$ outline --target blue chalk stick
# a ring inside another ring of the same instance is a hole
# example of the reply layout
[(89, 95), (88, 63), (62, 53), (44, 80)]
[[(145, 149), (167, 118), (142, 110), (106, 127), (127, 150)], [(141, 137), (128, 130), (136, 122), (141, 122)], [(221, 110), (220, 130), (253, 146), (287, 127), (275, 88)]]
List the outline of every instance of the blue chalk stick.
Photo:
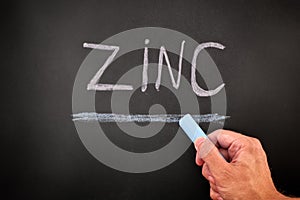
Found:
[(179, 124), (180, 126), (191, 140), (193, 143), (197, 138), (202, 137), (207, 138), (206, 134), (203, 131), (200, 127), (195, 121), (190, 114), (187, 114), (179, 120)]
[[(200, 127), (195, 121), (190, 114), (187, 114), (179, 120), (179, 124), (184, 131), (191, 140), (193, 142), (195, 142), (196, 139), (200, 137), (208, 138), (207, 136)], [(225, 160), (226, 160), (221, 153), (220, 152), (220, 156)]]

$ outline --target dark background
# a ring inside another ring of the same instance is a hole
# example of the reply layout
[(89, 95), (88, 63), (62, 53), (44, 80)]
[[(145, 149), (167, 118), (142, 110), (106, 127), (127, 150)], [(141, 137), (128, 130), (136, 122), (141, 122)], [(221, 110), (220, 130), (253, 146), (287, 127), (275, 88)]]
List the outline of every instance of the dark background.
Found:
[(201, 169), (194, 164), (195, 151), (192, 147), (179, 159), (167, 167), (154, 172), (142, 174), (130, 174), (117, 171), (107, 167), (95, 159), (87, 151), (80, 140), (70, 116), (72, 112), (71, 102), (73, 82), (81, 63), (90, 51), (81, 47), (84, 41), (100, 42), (117, 33), (133, 28), (149, 26), (163, 27), (179, 31), (188, 35), (200, 43), (206, 41), (219, 41), (227, 47), (224, 51), (209, 51), (220, 71), (226, 86), (228, 113), (231, 117), (225, 124), (225, 128), (234, 130), (260, 139), (267, 153), (274, 181), (278, 189), (286, 194), (300, 196), (299, 121), (299, 89), (300, 81), (299, 52), (300, 36), (299, 21), (300, 17), (299, 2), (295, 0), (275, 1), (205, 1), (198, 0), (190, 1), (117, 1), (113, 0), (101, 1), (11, 1), (7, 4), (2, 4), (1, 21), (1, 82), (2, 86), (1, 107), (1, 190), (6, 199), (193, 199), (209, 199), (209, 185), (201, 174)]

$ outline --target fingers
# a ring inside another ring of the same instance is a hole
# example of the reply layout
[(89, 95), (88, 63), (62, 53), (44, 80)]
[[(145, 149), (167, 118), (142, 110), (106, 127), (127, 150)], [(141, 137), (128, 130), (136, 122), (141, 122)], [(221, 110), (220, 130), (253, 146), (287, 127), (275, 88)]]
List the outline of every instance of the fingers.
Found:
[(217, 130), (208, 135), (209, 139), (216, 145), (217, 144), (221, 147), (225, 149), (229, 148), (233, 142), (239, 138), (244, 137), (246, 137), (238, 133), (232, 131), (220, 129), (218, 130)]
[[(202, 174), (208, 181), (210, 176), (211, 178), (212, 176), (211, 172), (210, 172), (207, 164), (205, 163), (204, 162), (202, 169)], [(213, 180), (210, 181), (215, 182)]]
[[(201, 143), (206, 139), (202, 137), (200, 138), (198, 138), (194, 143), (195, 148), (198, 152), (198, 147), (200, 143)], [(196, 160), (195, 158), (196, 163), (198, 166), (202, 166), (204, 162), (200, 157), (198, 153), (196, 153)]]
[(218, 191), (215, 181), (210, 171), (209, 170), (208, 166), (205, 162), (202, 168), (202, 174), (209, 182), (210, 186), (214, 191)]
[(202, 160), (198, 154), (196, 154), (196, 158), (195, 161), (198, 166), (202, 166), (204, 163), (204, 161)]
[(221, 197), (219, 193), (218, 192), (217, 186), (216, 186), (214, 178), (213, 178), (211, 173), (210, 172), (207, 164), (205, 163), (204, 162), (202, 169), (202, 173), (205, 178), (209, 181), (210, 187), (210, 195), (212, 199), (221, 199)]
[[(225, 159), (221, 156), (219, 151), (212, 142), (208, 139), (197, 139), (195, 142), (196, 148), (198, 149), (196, 157), (196, 163), (202, 165), (204, 161), (208, 166), (209, 169), (212, 174), (216, 174), (216, 175), (220, 173), (226, 168), (228, 164)], [(201, 161), (202, 158), (203, 161)]]
[(215, 191), (211, 188), (210, 189), (210, 195), (211, 199), (216, 200), (223, 200), (223, 199), (220, 195), (220, 194)]
[(230, 162), (230, 160), (231, 160), (227, 149), (220, 148), (219, 151), (221, 154), (225, 159), (226, 160)]
[[(224, 157), (225, 160), (230, 162), (231, 160), (227, 149), (220, 148), (222, 149), (219, 149), (220, 154)], [(204, 163), (205, 162), (201, 159), (199, 154), (197, 152), (196, 154), (195, 161), (198, 166), (202, 166)]]

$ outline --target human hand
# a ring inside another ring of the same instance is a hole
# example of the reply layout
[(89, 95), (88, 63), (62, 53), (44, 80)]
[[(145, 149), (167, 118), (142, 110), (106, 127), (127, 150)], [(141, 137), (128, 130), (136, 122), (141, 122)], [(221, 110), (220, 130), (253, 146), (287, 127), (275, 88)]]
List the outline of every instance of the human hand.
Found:
[(279, 199), (289, 199), (278, 192), (273, 183), (266, 156), (261, 144), (258, 139), (250, 137), (234, 132), (226, 130), (218, 130), (208, 135), (210, 140), (203, 138), (198, 138), (195, 142), (195, 147), (197, 151), (196, 158), (196, 164), (202, 167), (202, 175), (209, 181), (210, 187), (210, 195), (212, 199), (223, 200), (236, 199), (240, 200), (255, 199), (270, 199), (274, 200)]

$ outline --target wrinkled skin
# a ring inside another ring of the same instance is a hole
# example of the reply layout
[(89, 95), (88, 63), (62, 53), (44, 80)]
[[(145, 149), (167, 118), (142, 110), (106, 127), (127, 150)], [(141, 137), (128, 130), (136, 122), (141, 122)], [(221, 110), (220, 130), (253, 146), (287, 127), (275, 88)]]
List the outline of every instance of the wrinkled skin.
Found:
[(271, 200), (291, 199), (280, 194), (276, 189), (273, 182), (268, 164), (266, 155), (259, 140), (255, 138), (250, 137), (234, 132), (226, 130), (217, 130), (209, 135), (209, 140), (204, 138), (198, 138), (195, 142), (195, 147), (197, 151), (196, 158), (196, 164), (202, 167), (202, 175), (209, 181), (210, 187), (210, 195), (212, 199), (221, 200), (258, 200), (262, 199), (266, 200), (270, 199)]

